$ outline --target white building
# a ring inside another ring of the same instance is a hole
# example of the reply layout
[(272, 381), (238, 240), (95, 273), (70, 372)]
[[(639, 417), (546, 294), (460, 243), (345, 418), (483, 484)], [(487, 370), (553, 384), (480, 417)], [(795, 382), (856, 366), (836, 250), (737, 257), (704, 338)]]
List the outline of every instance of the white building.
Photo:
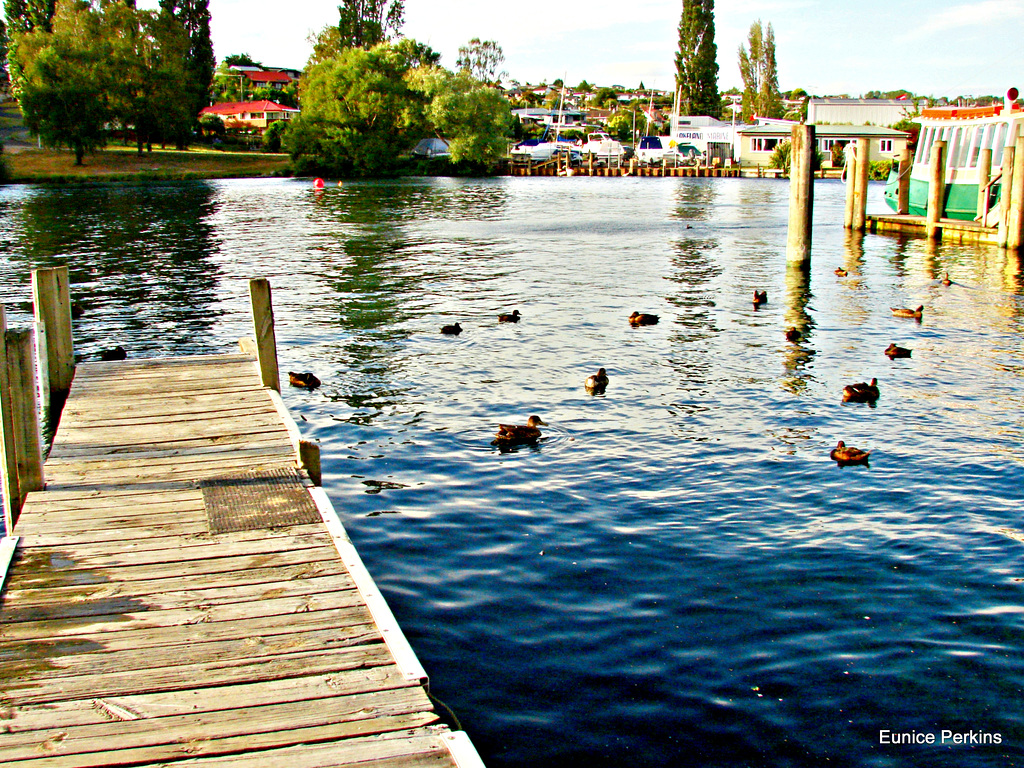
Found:
[(807, 123), (819, 125), (834, 124), (890, 126), (908, 117), (915, 109), (915, 100), (881, 99), (814, 98), (808, 100)]

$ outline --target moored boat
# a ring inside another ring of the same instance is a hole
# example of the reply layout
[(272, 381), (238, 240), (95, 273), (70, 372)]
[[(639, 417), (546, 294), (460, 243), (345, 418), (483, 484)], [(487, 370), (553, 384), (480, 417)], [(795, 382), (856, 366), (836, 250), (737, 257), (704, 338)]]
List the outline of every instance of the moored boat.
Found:
[[(909, 214), (921, 216), (926, 215), (930, 174), (931, 151), (937, 141), (945, 141), (947, 145), (945, 178), (946, 188), (944, 217), (970, 221), (986, 218), (984, 223), (992, 225), (999, 219), (1001, 180), (999, 176), (1005, 148), (1013, 145), (1024, 124), (1024, 111), (1016, 102), (1018, 90), (1011, 87), (1003, 104), (973, 108), (951, 107), (927, 108), (914, 120), (922, 125), (909, 174)], [(884, 199), (893, 210), (897, 210), (898, 181), (900, 174), (908, 172), (894, 163), (884, 193)], [(979, 161), (983, 148), (992, 150), (991, 168), (988, 179), (980, 178), (983, 172)], [(987, 206), (979, 203), (981, 188), (988, 186)]]

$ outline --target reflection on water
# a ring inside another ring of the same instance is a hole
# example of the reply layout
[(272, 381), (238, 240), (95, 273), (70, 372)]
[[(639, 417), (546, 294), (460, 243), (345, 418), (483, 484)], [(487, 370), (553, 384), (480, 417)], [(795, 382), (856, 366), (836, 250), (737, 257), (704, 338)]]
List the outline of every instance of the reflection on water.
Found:
[[(530, 179), (350, 182), (318, 192), (295, 180), (0, 190), (0, 284), (14, 327), (25, 321), (30, 268), (68, 261), (75, 294), (91, 304), (75, 330), (77, 348), (86, 355), (117, 340), (135, 355), (224, 351), (249, 332), (246, 280), (262, 274), (272, 279), (282, 370), (313, 370), (324, 386), (284, 392), (289, 406), (323, 450), (324, 483), (432, 679), (432, 691), (455, 710), (489, 765), (798, 766), (1008, 765), (1020, 757), (1024, 728), (1017, 704), (1024, 681), (1020, 500), (1024, 360), (1021, 263), (997, 249), (843, 231), (844, 187), (817, 181), (811, 271), (785, 269), (786, 183), (767, 179)], [(897, 748), (878, 744), (878, 730), (943, 730), (1000, 732), (1002, 747)], [(522, 423), (534, 412), (550, 424), (537, 444), (506, 453), (491, 444), (497, 423)], [(871, 467), (838, 468), (827, 456), (838, 439), (872, 451)], [(840, 401), (843, 385), (876, 377), (882, 392), (876, 407)], [(583, 381), (602, 366), (609, 374), (605, 395), (589, 396)], [(889, 306), (927, 306), (921, 324), (892, 317)], [(625, 320), (633, 310), (661, 315), (657, 326), (633, 328)], [(889, 361), (881, 352), (892, 342), (914, 348), (912, 359)], [(466, 330), (457, 338), (440, 335), (440, 326), (458, 320)], [(498, 324), (497, 314), (519, 308), (521, 324)], [(768, 291), (768, 304), (752, 307), (753, 290)], [(804, 334), (796, 345), (783, 336), (790, 325)]]

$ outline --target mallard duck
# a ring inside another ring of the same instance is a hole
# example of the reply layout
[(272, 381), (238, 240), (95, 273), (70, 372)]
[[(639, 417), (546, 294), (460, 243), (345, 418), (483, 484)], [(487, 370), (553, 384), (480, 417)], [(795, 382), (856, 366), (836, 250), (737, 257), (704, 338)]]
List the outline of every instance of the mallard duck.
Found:
[(659, 315), (641, 313), (634, 311), (629, 318), (629, 323), (634, 327), (652, 325), (658, 324), (659, 319)]
[(127, 354), (125, 349), (119, 345), (112, 349), (101, 350), (99, 353), (99, 357), (101, 361), (121, 361), (127, 359)]
[(851, 446), (846, 446), (844, 442), (840, 440), (837, 445), (830, 453), (830, 457), (834, 460), (841, 466), (852, 464), (867, 464), (870, 453)]
[(753, 305), (756, 310), (761, 304), (767, 303), (767, 291), (759, 291), (755, 290), (753, 297)]
[(842, 267), (838, 267), (834, 270), (834, 274), (840, 277), (844, 277), (848, 276), (848, 271)]
[(499, 314), (498, 321), (501, 322), (518, 323), (520, 320), (520, 313), (518, 309), (516, 309), (510, 314)]
[(940, 281), (943, 286), (951, 286), (952, 282), (949, 276), (948, 272), (946, 272), (942, 280)]
[(513, 444), (534, 443), (541, 437), (540, 425), (547, 426), (539, 416), (534, 415), (529, 417), (526, 425), (515, 425), (499, 424), (495, 439), (491, 444), (502, 444), (509, 445)]
[(903, 308), (891, 308), (893, 316), (906, 318), (921, 319), (923, 314), (924, 305), (922, 305), (915, 309)]
[(321, 381), (312, 372), (288, 372), (290, 386), (306, 388), (310, 390), (317, 388), (321, 385)]
[(879, 395), (879, 391), (876, 378), (872, 378), (870, 383), (863, 382), (846, 385), (843, 390), (843, 402), (872, 403), (878, 399)]
[(463, 329), (457, 321), (455, 324), (449, 325), (445, 325), (441, 327), (441, 333), (451, 335), (457, 335), (461, 333)]
[(912, 350), (906, 348), (898, 347), (895, 343), (891, 343), (883, 353), (891, 359), (891, 360), (897, 358), (910, 358)]
[(802, 333), (794, 327), (790, 327), (792, 328), (787, 329), (785, 333), (786, 339), (791, 342), (795, 343), (799, 342), (802, 338)]
[(585, 387), (587, 391), (593, 394), (602, 394), (605, 390), (608, 384), (608, 378), (606, 374), (605, 368), (601, 367), (597, 373), (588, 377), (585, 382)]

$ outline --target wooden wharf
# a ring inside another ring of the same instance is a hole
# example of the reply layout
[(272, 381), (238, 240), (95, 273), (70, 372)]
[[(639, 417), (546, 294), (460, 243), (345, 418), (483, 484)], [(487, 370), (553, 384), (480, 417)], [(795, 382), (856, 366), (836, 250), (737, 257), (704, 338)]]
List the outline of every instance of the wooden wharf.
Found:
[[(999, 244), (999, 231), (997, 227), (983, 225), (979, 222), (944, 218), (940, 218), (937, 225), (939, 238), (945, 242), (965, 243)], [(866, 214), (867, 231), (878, 233), (908, 234), (923, 237), (927, 236), (927, 217), (907, 214), (890, 214), (886, 215)]]
[(0, 552), (0, 695), (0, 765), (64, 768), (167, 765), (290, 768), (305, 766), (483, 766), (467, 735), (444, 726), (427, 693), (427, 677), (353, 546), (326, 494), (313, 482), (319, 475), (318, 451), (303, 442), (272, 381), (277, 362), (266, 357), (273, 334), (268, 285), (262, 324), (254, 291), (255, 342), (246, 341), (240, 354), (79, 364), (42, 475), (45, 486), (25, 493)]

